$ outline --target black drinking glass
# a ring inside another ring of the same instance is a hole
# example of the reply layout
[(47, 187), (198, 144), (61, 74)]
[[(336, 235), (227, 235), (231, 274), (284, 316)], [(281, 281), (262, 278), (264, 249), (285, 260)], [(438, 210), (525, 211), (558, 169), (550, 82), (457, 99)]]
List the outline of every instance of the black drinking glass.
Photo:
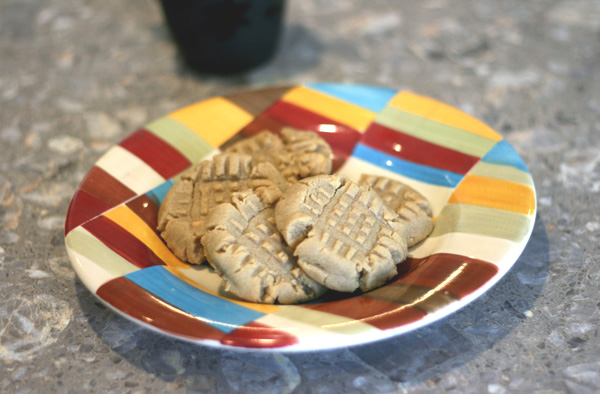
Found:
[(282, 28), (284, 16), (284, 0), (160, 0), (168, 26), (187, 64), (195, 70), (202, 73), (228, 74), (245, 72), (266, 62), (275, 54)]

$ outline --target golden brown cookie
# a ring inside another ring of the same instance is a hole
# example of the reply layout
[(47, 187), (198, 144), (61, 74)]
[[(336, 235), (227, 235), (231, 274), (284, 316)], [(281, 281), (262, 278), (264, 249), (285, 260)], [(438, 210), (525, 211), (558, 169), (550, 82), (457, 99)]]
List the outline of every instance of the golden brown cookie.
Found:
[(280, 158), (279, 169), (288, 182), (294, 183), (299, 180), (308, 177), (323, 174), (330, 174), (332, 169), (332, 162), (333, 154), (329, 144), (316, 133), (289, 128), (283, 128), (281, 131), (281, 137), (286, 148), (285, 152)]
[(312, 279), (333, 290), (351, 292), (359, 288), (364, 291), (378, 287), (397, 273), (396, 264), (405, 260), (407, 253), (405, 227), (399, 220), (398, 215), (388, 207), (377, 193), (368, 187), (360, 186), (339, 175), (321, 175), (301, 180), (287, 190), (276, 205), (276, 224), (286, 242), (294, 249), (294, 253), (298, 258), (298, 264)]
[(210, 160), (205, 160), (184, 173), (179, 180), (168, 192), (159, 209), (158, 218), (158, 229), (169, 247), (177, 257), (192, 264), (201, 264), (206, 257), (201, 242), (206, 230), (206, 220), (210, 210), (220, 204), (230, 202), (233, 193), (251, 189), (266, 203), (270, 204), (277, 200), (287, 188), (287, 183), (278, 170), (269, 163), (265, 162), (257, 163), (248, 155), (231, 153), (216, 155)]
[(232, 203), (222, 204), (213, 209), (207, 219), (207, 231), (203, 241), (208, 261), (224, 280), (226, 290), (243, 299), (252, 302), (289, 304), (309, 301), (322, 295), (327, 289), (308, 277), (299, 267), (291, 249), (287, 245), (276, 228), (273, 208), (262, 201), (252, 190), (233, 194)]
[(237, 143), (228, 148), (225, 152), (233, 152), (251, 155), (258, 161), (267, 161), (275, 165), (290, 183), (294, 183), (303, 178), (321, 174), (331, 174), (333, 153), (327, 142), (314, 132), (299, 130), (288, 127), (281, 130), (281, 138), (266, 130), (254, 136)]
[(257, 161), (265, 161), (269, 162), (279, 169), (280, 160), (279, 157), (285, 149), (283, 142), (280, 137), (275, 134), (268, 131), (264, 131), (246, 139), (242, 140), (227, 148), (224, 152), (229, 153), (236, 153), (250, 155)]
[(365, 185), (370, 187), (377, 192), (391, 209), (398, 213), (401, 222), (404, 223), (407, 229), (407, 241), (408, 247), (412, 246), (426, 238), (431, 232), (433, 228), (433, 223), (431, 206), (425, 197), (404, 183), (382, 176), (368, 175), (362, 174), (358, 184)]

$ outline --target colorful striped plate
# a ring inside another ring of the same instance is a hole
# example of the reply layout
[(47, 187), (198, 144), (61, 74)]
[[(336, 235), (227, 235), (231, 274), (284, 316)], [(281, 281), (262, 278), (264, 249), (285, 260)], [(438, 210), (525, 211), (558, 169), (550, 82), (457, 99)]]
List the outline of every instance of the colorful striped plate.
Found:
[[(195, 343), (219, 347), (271, 350), (312, 350), (347, 346), (386, 338), (418, 328), (454, 312), (485, 292), (509, 270), (525, 247), (533, 227), (536, 205), (533, 181), (523, 161), (502, 137), (483, 123), (447, 105), (412, 93), (368, 86), (318, 83), (253, 91), (201, 101), (149, 123), (106, 152), (91, 169), (78, 188), (68, 210), (65, 232), (66, 245), (73, 267), (86, 287), (114, 310), (148, 328)], [(162, 198), (181, 172), (198, 161), (216, 153), (226, 145), (266, 129), (277, 132), (285, 125), (317, 132), (330, 143), (334, 152), (334, 170), (356, 180), (361, 173), (383, 174), (411, 185), (431, 201), (435, 217), (435, 228), (430, 237), (410, 250), (408, 269), (381, 288), (363, 294), (329, 295), (312, 303), (288, 306), (255, 304), (228, 298), (220, 291), (221, 280), (209, 267), (185, 265), (170, 252), (156, 232), (157, 210)]]

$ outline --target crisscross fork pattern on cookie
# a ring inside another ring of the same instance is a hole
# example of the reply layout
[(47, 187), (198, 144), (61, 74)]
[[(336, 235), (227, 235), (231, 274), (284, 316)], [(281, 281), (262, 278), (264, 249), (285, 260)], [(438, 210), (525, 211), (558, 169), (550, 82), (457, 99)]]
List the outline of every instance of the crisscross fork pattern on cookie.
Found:
[(382, 214), (385, 207), (370, 191), (362, 189), (353, 183), (346, 187), (340, 188), (324, 207), (323, 214), (318, 221), (315, 228), (321, 231), (320, 238), (324, 247), (347, 259), (352, 259), (356, 253), (360, 253), (362, 258), (371, 252), (381, 237), (391, 234), (391, 230), (382, 225)]

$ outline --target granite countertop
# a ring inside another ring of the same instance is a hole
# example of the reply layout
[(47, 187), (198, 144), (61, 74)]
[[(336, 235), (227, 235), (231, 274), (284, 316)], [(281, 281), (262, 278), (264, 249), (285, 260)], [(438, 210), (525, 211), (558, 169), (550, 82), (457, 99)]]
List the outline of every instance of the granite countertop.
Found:
[[(281, 48), (271, 63), (240, 77), (196, 76), (183, 65), (166, 29), (156, 1), (0, 0), (0, 359), (0, 392), (170, 392), (310, 393), (473, 392), (600, 393), (600, 212), (600, 0), (463, 0), (389, 1), (343, 0), (332, 2), (319, 0), (289, 1)], [(334, 350), (303, 353), (270, 353), (240, 352), (195, 346), (148, 331), (108, 310), (85, 288), (72, 269), (64, 247), (63, 225), (68, 204), (79, 182), (103, 152), (143, 124), (180, 107), (205, 98), (263, 86), (295, 83), (303, 81), (339, 81), (407, 89), (448, 103), (486, 122), (506, 138), (526, 162), (536, 185), (538, 214), (529, 244), (508, 274), (481, 298), (448, 317), (416, 331), (376, 343)]]

